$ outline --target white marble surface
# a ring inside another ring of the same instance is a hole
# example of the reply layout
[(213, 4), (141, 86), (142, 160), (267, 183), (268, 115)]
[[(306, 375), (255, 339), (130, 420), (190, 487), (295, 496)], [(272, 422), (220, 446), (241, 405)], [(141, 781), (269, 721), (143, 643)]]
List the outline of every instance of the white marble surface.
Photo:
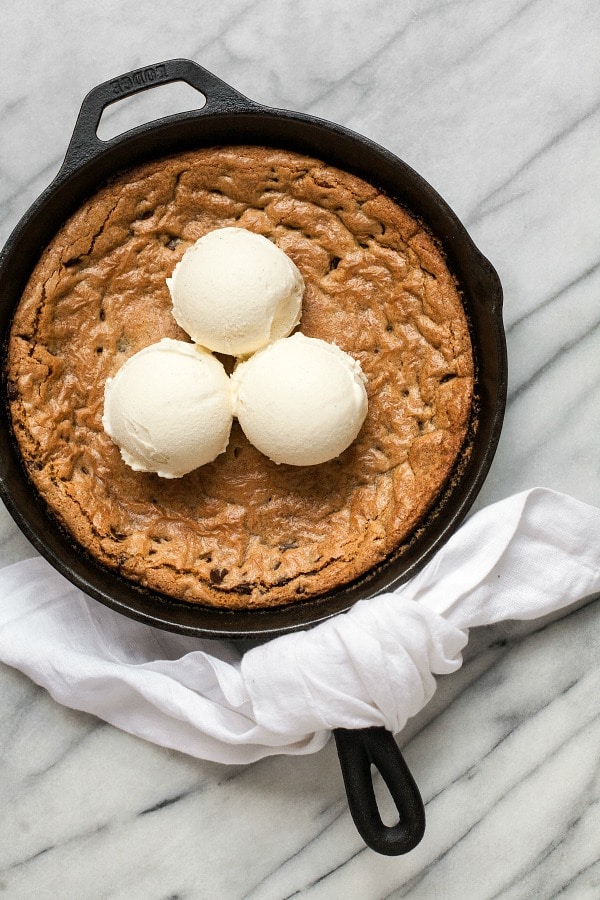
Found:
[[(401, 156), (435, 186), (465, 222), (477, 244), (496, 266), (503, 282), (510, 365), (510, 396), (500, 448), (477, 507), (539, 483), (600, 505), (600, 53), (600, 6), (593, 0), (413, 0), (303, 1), (283, 0), (122, 4), (112, 0), (35, 0), (3, 9), (3, 64), (0, 79), (0, 243), (59, 168), (82, 97), (95, 84), (142, 65), (177, 56), (191, 57), (257, 101), (320, 115), (369, 136)], [(398, 736), (427, 804), (427, 833), (421, 845), (407, 857), (389, 859), (365, 849), (349, 818), (333, 745), (308, 758), (276, 758), (231, 770), (148, 745), (88, 716), (60, 707), (17, 671), (0, 669), (0, 896), (160, 900), (198, 898), (419, 898), (449, 900), (600, 897), (600, 700), (600, 606), (591, 602), (557, 622), (486, 630), (473, 634), (467, 665), (441, 682), (433, 702)], [(4, 509), (0, 513), (0, 566), (33, 553)], [(163, 87), (147, 94), (141, 114), (167, 114), (191, 97)], [(107, 131), (125, 123), (125, 104), (102, 122)]]

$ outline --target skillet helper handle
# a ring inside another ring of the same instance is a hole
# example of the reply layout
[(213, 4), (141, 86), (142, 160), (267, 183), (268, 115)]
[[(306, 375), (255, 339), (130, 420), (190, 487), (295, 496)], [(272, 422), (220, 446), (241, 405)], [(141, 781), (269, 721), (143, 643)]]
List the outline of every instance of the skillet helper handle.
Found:
[[(425, 813), (422, 799), (417, 786), (391, 732), (381, 726), (356, 730), (334, 729), (334, 734), (351, 814), (358, 831), (369, 848), (385, 855), (402, 855), (414, 849), (422, 839), (425, 827)], [(371, 771), (372, 764), (380, 771), (398, 810), (399, 820), (396, 825), (388, 826), (382, 822), (375, 795)]]
[(256, 104), (194, 61), (182, 58), (169, 60), (129, 72), (95, 86), (84, 98), (65, 157), (60, 174), (65, 174), (80, 166), (104, 150), (120, 137), (105, 141), (98, 139), (97, 131), (103, 112), (108, 106), (125, 98), (164, 84), (182, 81), (199, 91), (206, 102), (194, 111), (194, 115), (217, 111), (226, 112), (255, 108)]

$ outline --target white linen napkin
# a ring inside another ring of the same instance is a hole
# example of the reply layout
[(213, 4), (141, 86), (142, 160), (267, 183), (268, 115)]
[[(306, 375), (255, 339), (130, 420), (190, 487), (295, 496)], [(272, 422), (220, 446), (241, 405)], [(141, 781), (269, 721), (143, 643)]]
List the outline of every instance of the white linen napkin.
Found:
[(225, 763), (247, 763), (275, 753), (310, 753), (323, 747), (332, 729), (383, 725), (395, 733), (429, 701), (435, 690), (435, 675), (458, 670), (470, 627), (511, 619), (530, 619), (549, 614), (600, 591), (600, 510), (562, 494), (537, 488), (496, 503), (472, 516), (417, 576), (394, 592), (357, 603), (351, 610), (309, 630), (277, 638), (242, 655), (227, 642), (206, 641), (164, 632), (121, 616), (84, 595), (39, 557), (0, 569), (0, 659), (25, 673), (64, 705), (91, 713), (128, 732), (200, 758)]

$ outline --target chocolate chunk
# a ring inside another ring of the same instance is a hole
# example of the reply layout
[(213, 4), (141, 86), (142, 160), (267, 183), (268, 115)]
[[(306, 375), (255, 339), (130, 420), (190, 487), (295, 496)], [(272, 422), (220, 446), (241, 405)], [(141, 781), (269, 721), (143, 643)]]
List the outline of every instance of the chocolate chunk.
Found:
[(228, 569), (224, 568), (212, 568), (209, 574), (211, 582), (215, 584), (221, 584), (225, 577), (228, 573)]

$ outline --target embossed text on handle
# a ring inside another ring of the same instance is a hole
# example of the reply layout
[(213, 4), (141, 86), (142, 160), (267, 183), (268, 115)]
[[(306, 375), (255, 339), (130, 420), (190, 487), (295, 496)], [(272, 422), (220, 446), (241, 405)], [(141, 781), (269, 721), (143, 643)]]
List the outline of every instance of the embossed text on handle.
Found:
[(163, 63), (155, 66), (150, 66), (136, 71), (128, 75), (122, 76), (110, 82), (114, 94), (119, 95), (127, 92), (134, 88), (166, 79), (167, 75), (166, 67)]

